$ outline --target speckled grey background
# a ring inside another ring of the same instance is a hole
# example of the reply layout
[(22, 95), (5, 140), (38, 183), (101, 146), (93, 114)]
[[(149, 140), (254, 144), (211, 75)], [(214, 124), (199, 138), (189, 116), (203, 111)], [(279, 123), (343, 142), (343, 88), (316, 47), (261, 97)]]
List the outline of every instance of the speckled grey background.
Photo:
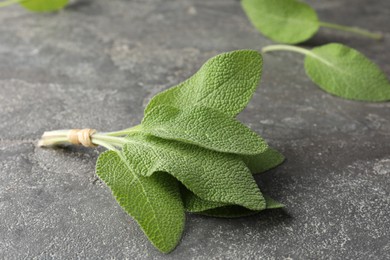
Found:
[[(228, 220), (189, 215), (181, 244), (170, 255), (163, 255), (150, 245), (134, 221), (123, 212), (104, 185), (94, 176), (94, 163), (100, 151), (74, 147), (66, 149), (40, 149), (35, 146), (42, 131), (78, 127), (91, 127), (104, 131), (121, 129), (138, 123), (142, 117), (145, 104), (156, 93), (180, 82), (194, 73), (205, 60), (221, 52), (246, 48), (258, 49), (272, 42), (258, 34), (247, 20), (237, 0), (90, 0), (79, 1), (59, 13), (42, 15), (30, 13), (17, 6), (0, 9), (0, 259), (303, 259), (390, 259), (390, 191), (390, 103), (365, 103), (344, 100), (324, 93), (305, 76), (302, 56), (285, 52), (266, 54), (262, 83), (248, 107), (239, 117), (285, 154), (288, 159), (282, 166), (259, 177), (259, 184), (271, 195), (285, 204), (287, 209), (270, 211), (253, 217)], [(390, 76), (390, 1), (339, 0), (317, 1), (311, 0), (311, 4), (318, 10), (320, 18), (327, 21), (359, 26), (384, 32), (384, 41), (378, 42), (348, 34), (323, 29), (305, 45), (309, 47), (334, 41), (350, 45), (369, 56)]]

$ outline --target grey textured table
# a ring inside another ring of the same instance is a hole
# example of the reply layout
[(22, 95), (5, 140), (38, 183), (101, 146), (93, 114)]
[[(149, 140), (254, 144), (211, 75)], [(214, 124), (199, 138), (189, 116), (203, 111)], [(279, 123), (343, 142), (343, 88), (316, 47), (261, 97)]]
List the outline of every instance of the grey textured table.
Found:
[[(305, 76), (302, 56), (284, 52), (266, 54), (262, 83), (248, 107), (239, 117), (286, 155), (287, 161), (280, 167), (261, 176), (258, 181), (267, 192), (286, 205), (286, 209), (270, 211), (256, 216), (238, 219), (219, 219), (189, 215), (181, 244), (169, 255), (160, 254), (148, 241), (133, 220), (125, 214), (112, 197), (110, 190), (95, 178), (94, 163), (100, 151), (74, 147), (63, 149), (40, 149), (35, 145), (43, 131), (79, 127), (91, 127), (104, 131), (121, 129), (138, 123), (143, 115), (143, 107), (154, 94), (180, 82), (194, 73), (205, 60), (221, 52), (246, 48), (258, 49), (272, 42), (255, 32), (236, 0), (168, 0), (116, 1), (80, 1), (57, 14), (41, 15), (30, 13), (16, 6), (0, 10), (0, 259), (70, 259), (74, 258), (101, 259), (113, 258), (148, 259), (390, 259), (390, 212), (389, 203), (390, 145), (390, 103), (365, 103), (344, 100), (324, 93)], [(312, 1), (322, 20), (358, 26), (385, 32), (385, 39), (379, 42), (329, 30), (323, 30), (304, 45), (313, 46), (334, 41), (345, 43), (369, 56), (390, 76), (390, 1), (338, 0)]]

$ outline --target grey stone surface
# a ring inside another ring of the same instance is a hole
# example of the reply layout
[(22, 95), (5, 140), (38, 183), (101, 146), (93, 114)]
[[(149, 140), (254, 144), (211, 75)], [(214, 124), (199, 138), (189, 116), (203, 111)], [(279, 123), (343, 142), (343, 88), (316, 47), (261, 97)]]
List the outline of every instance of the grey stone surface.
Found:
[[(265, 137), (269, 143), (283, 152), (288, 159), (282, 166), (259, 177), (258, 182), (271, 195), (285, 204), (287, 209), (270, 211), (253, 217), (227, 220), (188, 215), (185, 232), (179, 247), (169, 255), (162, 255), (151, 245), (131, 218), (126, 215), (116, 203), (107, 187), (97, 180), (94, 171), (94, 163), (100, 151), (74, 147), (63, 149), (41, 149), (36, 147), (37, 140), (44, 130), (90, 127), (104, 131), (121, 129), (138, 123), (143, 115), (143, 107), (154, 94), (185, 79), (196, 71), (205, 60), (218, 53), (230, 50), (248, 48), (258, 49), (272, 42), (254, 31), (236, 0), (167, 0), (119, 1), (92, 0), (77, 2), (59, 13), (42, 15), (30, 13), (16, 6), (0, 10), (0, 259), (7, 259), (309, 259), (390, 259), (390, 181), (390, 103), (367, 103), (344, 100), (324, 93), (305, 76), (302, 56), (283, 52), (266, 55), (262, 82), (248, 108), (238, 117)], [(359, 26), (384, 32), (386, 38), (378, 42), (348, 34), (322, 29), (317, 36), (304, 45), (311, 46), (337, 41), (347, 44), (366, 54), (390, 76), (390, 1), (337, 0), (317, 1), (311, 0), (311, 4), (317, 9), (321, 18), (327, 21)]]

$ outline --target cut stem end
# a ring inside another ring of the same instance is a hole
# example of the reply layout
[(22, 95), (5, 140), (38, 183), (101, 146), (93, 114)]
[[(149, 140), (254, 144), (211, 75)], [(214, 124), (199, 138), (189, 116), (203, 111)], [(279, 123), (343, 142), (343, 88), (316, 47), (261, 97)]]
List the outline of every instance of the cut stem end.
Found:
[(123, 137), (110, 136), (110, 135), (102, 133), (98, 133), (96, 130), (87, 128), (88, 129), (76, 129), (60, 130), (44, 132), (44, 133), (38, 143), (38, 147), (47, 147), (67, 144), (82, 145), (85, 147), (93, 148), (97, 146), (102, 146), (110, 150), (117, 150), (118, 146), (120, 148), (126, 143), (126, 139)]

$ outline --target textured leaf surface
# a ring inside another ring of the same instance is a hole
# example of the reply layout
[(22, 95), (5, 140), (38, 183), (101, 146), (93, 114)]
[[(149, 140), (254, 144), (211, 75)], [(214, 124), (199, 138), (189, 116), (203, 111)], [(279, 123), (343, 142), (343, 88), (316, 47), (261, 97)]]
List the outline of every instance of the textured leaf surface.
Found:
[[(235, 205), (231, 205), (224, 203), (215, 202), (203, 200), (184, 187), (182, 187), (182, 194), (185, 210), (188, 212), (217, 217), (239, 217), (252, 215), (257, 213), (262, 210), (252, 210), (239, 206)], [(263, 194), (264, 198), (266, 202), (266, 209), (272, 209), (281, 208), (285, 206), (278, 202), (267, 195)]]
[(189, 190), (184, 186), (182, 186), (181, 189), (182, 198), (183, 198), (184, 207), (186, 211), (194, 213), (204, 211), (210, 209), (217, 208), (229, 205), (231, 204), (220, 202), (216, 202), (208, 200), (203, 199), (194, 194), (193, 192)]
[(50, 12), (59, 10), (63, 8), (67, 5), (69, 1), (67, 0), (28, 0), (24, 1), (21, 1), (20, 4), (25, 8), (31, 11), (38, 12)]
[(267, 145), (256, 133), (233, 118), (219, 111), (205, 107), (188, 107), (181, 109), (166, 105), (161, 105), (153, 108), (146, 114), (142, 122), (142, 131), (165, 139), (175, 140), (197, 145), (209, 149), (222, 152), (241, 154), (258, 154), (263, 152), (267, 149)]
[(281, 208), (285, 207), (285, 205), (275, 200), (269, 196), (268, 195), (264, 195), (264, 197), (266, 200), (267, 209), (274, 209)]
[[(249, 216), (259, 213), (260, 211), (249, 210), (249, 209), (240, 206), (234, 205), (231, 205), (227, 206), (216, 208), (209, 209), (201, 212), (197, 212), (197, 214), (199, 214), (213, 217), (228, 218), (233, 218)], [(264, 195), (267, 205), (267, 209), (273, 209), (282, 208), (285, 206), (266, 195)]]
[(134, 171), (144, 176), (152, 176), (156, 172), (166, 172), (172, 175), (176, 178), (190, 190), (198, 196), (207, 200), (240, 205), (251, 209), (258, 210), (265, 208), (265, 202), (259, 189), (249, 170), (241, 160), (234, 155), (216, 152), (192, 145), (179, 142), (161, 139), (151, 136), (134, 135), (129, 138), (128, 143), (123, 147), (126, 158), (130, 161)]
[(123, 209), (136, 220), (153, 245), (163, 252), (167, 253), (174, 249), (180, 239), (184, 227), (185, 215), (177, 181), (169, 175), (162, 173), (158, 173), (148, 177), (144, 177), (136, 175), (129, 166), (129, 162), (124, 157), (113, 151), (107, 151), (99, 156), (96, 167), (96, 173), (108, 186), (112, 191), (116, 199)]
[(207, 61), (195, 75), (182, 83), (159, 94), (152, 98), (145, 110), (145, 114), (157, 105), (170, 105), (178, 108), (182, 108), (194, 106), (203, 106), (219, 110), (228, 115), (235, 116), (244, 109), (251, 98), (260, 80), (262, 68), (262, 58), (259, 52), (252, 50), (239, 50), (218, 55)]
[(332, 94), (349, 99), (369, 101), (381, 101), (390, 100), (390, 83), (386, 76), (377, 65), (373, 63), (362, 54), (355, 50), (344, 45), (335, 43), (333, 43), (312, 49), (313, 55), (306, 55), (305, 62), (305, 66), (306, 72), (310, 78), (324, 90)]
[(276, 150), (270, 147), (266, 150), (266, 151), (260, 154), (248, 156), (242, 156), (242, 159), (252, 173), (261, 173), (276, 167), (282, 163), (285, 159), (285, 157), (280, 153)]
[(229, 205), (231, 206), (227, 206), (216, 208), (211, 209), (195, 213), (198, 214), (212, 217), (227, 218), (233, 218), (244, 217), (254, 215), (259, 213), (260, 211), (249, 210), (249, 209), (239, 206), (233, 205)]
[(319, 22), (316, 12), (307, 4), (294, 0), (242, 0), (242, 6), (253, 25), (262, 33), (266, 36), (277, 42), (288, 43), (293, 44), (305, 41), (313, 36), (319, 30)]

